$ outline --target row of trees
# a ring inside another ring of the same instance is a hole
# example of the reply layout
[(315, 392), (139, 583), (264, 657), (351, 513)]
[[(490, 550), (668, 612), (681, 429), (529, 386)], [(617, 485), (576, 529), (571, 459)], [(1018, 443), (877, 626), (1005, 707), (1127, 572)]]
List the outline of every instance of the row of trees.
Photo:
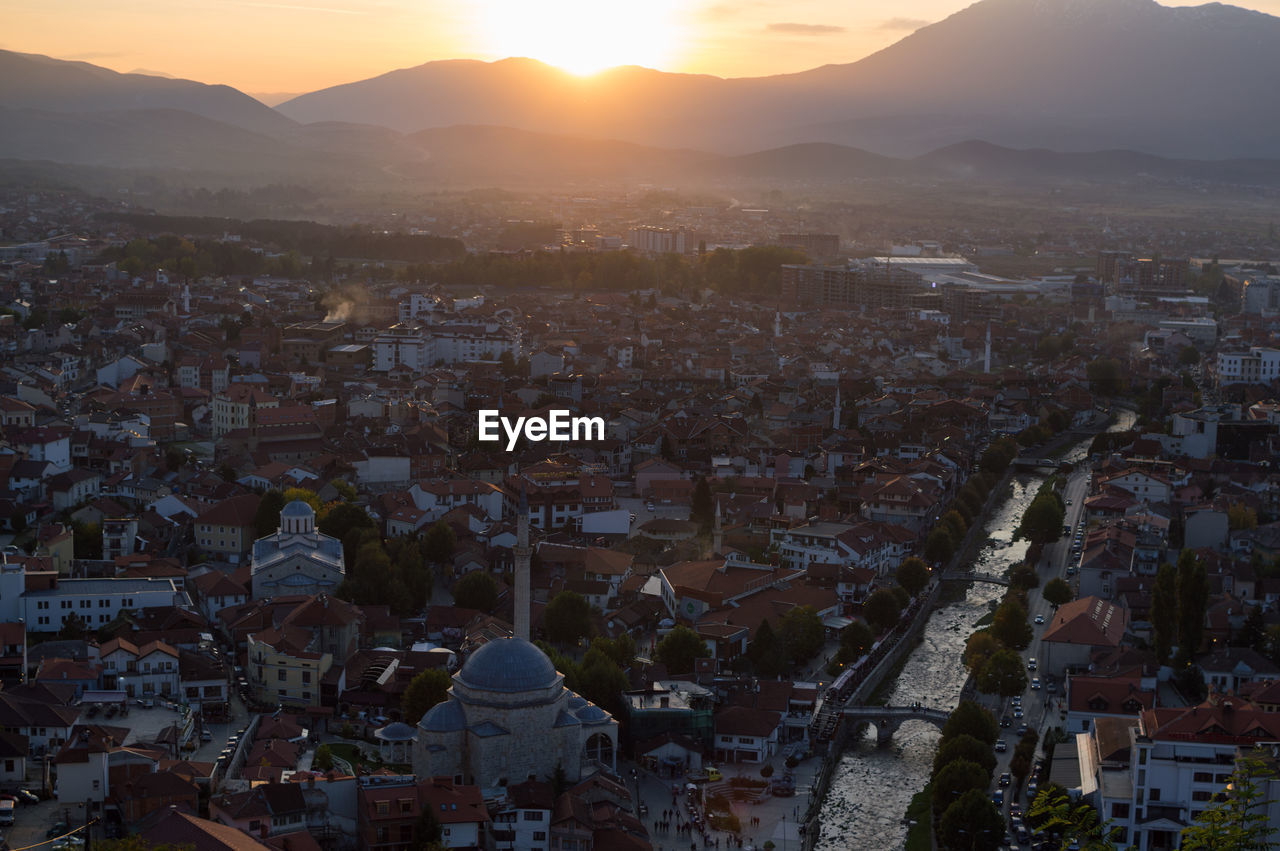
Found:
[(766, 677), (776, 677), (805, 664), (821, 651), (825, 638), (825, 628), (815, 609), (811, 606), (800, 606), (789, 610), (780, 620), (779, 630), (775, 632), (767, 618), (761, 623), (748, 647), (747, 654), (755, 674)]
[(1204, 640), (1204, 622), (1208, 604), (1209, 586), (1205, 565), (1191, 550), (1183, 550), (1176, 567), (1166, 562), (1158, 569), (1152, 600), (1152, 618), (1154, 650), (1161, 664), (1170, 662), (1175, 644), (1178, 651), (1177, 662), (1185, 668), (1199, 650)]
[(932, 768), (930, 786), (932, 812), (939, 846), (949, 849), (987, 849), (996, 848), (1004, 833), (1003, 818), (987, 793), (997, 762), (992, 749), (999, 736), (999, 728), (993, 714), (971, 701), (964, 701), (954, 711), (944, 727)]

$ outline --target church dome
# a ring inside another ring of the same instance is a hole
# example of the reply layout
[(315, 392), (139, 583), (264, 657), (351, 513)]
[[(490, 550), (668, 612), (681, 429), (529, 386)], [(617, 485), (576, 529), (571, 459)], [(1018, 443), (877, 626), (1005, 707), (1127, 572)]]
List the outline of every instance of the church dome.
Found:
[(314, 511), (308, 503), (302, 500), (294, 500), (285, 505), (281, 510), (281, 517), (303, 517), (314, 516)]
[(512, 637), (492, 640), (473, 652), (457, 676), (460, 683), (471, 689), (486, 691), (511, 693), (542, 690), (556, 686), (558, 674), (553, 664), (546, 654), (527, 640)]

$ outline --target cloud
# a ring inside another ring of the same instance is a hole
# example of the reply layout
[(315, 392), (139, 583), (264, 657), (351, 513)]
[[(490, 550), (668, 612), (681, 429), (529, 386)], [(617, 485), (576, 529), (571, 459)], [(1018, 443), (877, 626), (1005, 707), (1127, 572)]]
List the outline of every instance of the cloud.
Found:
[(915, 31), (932, 23), (926, 20), (913, 18), (901, 17), (896, 17), (883, 21), (879, 28), (883, 30)]
[(766, 31), (771, 32), (798, 35), (824, 35), (844, 32), (846, 28), (841, 26), (787, 22), (767, 24)]

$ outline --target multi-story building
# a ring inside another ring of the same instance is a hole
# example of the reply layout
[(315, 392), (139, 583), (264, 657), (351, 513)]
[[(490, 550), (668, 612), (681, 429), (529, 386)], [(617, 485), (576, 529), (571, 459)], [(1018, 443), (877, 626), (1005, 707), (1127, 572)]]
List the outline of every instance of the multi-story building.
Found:
[(684, 254), (688, 249), (686, 232), (682, 230), (674, 230), (662, 227), (646, 226), (639, 226), (629, 230), (629, 245), (635, 250), (648, 253), (671, 253)]
[(279, 407), (279, 401), (264, 390), (243, 382), (233, 382), (224, 391), (214, 396), (212, 407), (212, 430), (215, 440), (236, 429), (249, 429), (254, 425), (256, 409)]
[(815, 259), (830, 258), (837, 256), (840, 251), (840, 238), (837, 234), (804, 232), (805, 233), (786, 233), (778, 235), (778, 243), (783, 246), (799, 248), (807, 252), (810, 257)]
[(1217, 380), (1219, 385), (1239, 383), (1254, 384), (1268, 384), (1280, 377), (1280, 349), (1255, 346), (1244, 352), (1219, 352), (1217, 359)]
[(194, 522), (195, 542), (204, 552), (212, 556), (235, 564), (239, 563), (252, 548), (256, 531), (254, 520), (260, 500), (256, 494), (241, 494), (221, 501), (200, 514)]
[(434, 325), (396, 324), (375, 336), (372, 341), (374, 372), (387, 372), (398, 367), (404, 367), (415, 373), (425, 372), (437, 364), (448, 364), (498, 360), (504, 353), (518, 358), (522, 352), (522, 336), (517, 329), (496, 322), (486, 323), (451, 323)]
[[(1077, 734), (1075, 745), (1079, 757), (1081, 788), (1105, 820), (1121, 831), (1117, 845), (1143, 851), (1179, 848), (1182, 829), (1197, 819), (1219, 794), (1227, 792), (1236, 761), (1260, 744), (1280, 742), (1280, 714), (1267, 712), (1239, 698), (1216, 696), (1197, 706), (1147, 709), (1131, 719), (1097, 717), (1092, 733)], [(1270, 821), (1273, 842), (1280, 824)]]
[(247, 678), (257, 698), (266, 703), (315, 707), (320, 705), (320, 682), (334, 663), (333, 654), (321, 651), (312, 634), (299, 626), (282, 625), (248, 635), (247, 664)]
[(152, 607), (191, 606), (190, 600), (176, 579), (168, 578), (152, 578), (117, 577), (88, 579), (57, 578), (49, 587), (25, 590), (21, 595), (19, 604), (30, 630), (36, 632), (55, 632), (61, 629), (67, 617), (74, 613), (90, 628), (96, 629), (113, 621), (122, 611)]

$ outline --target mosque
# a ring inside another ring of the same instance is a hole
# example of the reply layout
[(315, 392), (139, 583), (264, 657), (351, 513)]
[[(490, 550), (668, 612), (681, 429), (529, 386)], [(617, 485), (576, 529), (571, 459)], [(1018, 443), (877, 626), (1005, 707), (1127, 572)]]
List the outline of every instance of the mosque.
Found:
[(515, 636), (491, 641), (474, 651), (453, 678), (448, 699), (430, 709), (418, 723), (413, 752), (413, 770), (420, 777), (445, 776), (486, 789), (520, 783), (530, 779), (550, 780), (560, 768), (568, 781), (575, 782), (599, 770), (616, 771), (618, 724), (609, 713), (566, 688), (549, 657), (529, 640), (529, 511), (523, 493), (518, 514), (518, 540), (515, 549)]

